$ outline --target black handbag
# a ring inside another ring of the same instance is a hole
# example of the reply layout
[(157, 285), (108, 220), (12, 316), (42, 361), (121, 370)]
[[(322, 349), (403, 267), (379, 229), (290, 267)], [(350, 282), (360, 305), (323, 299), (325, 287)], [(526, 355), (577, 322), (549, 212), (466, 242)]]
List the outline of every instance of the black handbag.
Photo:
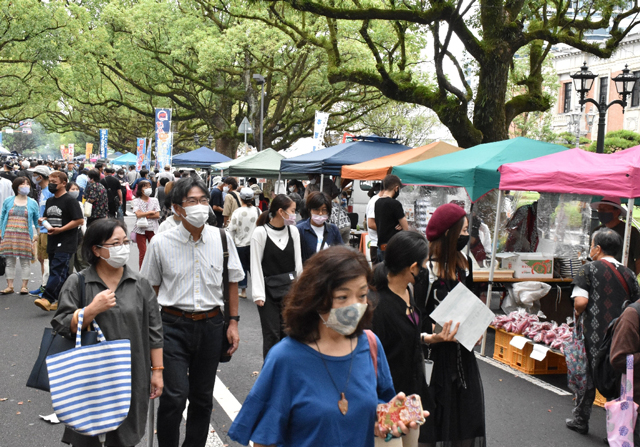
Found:
[(224, 312), (224, 326), (222, 340), (222, 345), (220, 359), (220, 363), (226, 363), (230, 361), (232, 357), (227, 351), (231, 348), (231, 344), (228, 340), (227, 333), (230, 322), (229, 297), (229, 285), (228, 262), (229, 255), (226, 234), (225, 229), (219, 228), (223, 250), (223, 290)]
[(267, 297), (276, 302), (281, 302), (282, 300), (288, 293), (292, 284), (296, 277), (296, 271), (268, 276), (264, 278), (265, 286), (265, 290)]
[(6, 265), (6, 258), (4, 257), (0, 257), (0, 276), (1, 276), (5, 275)]
[[(66, 338), (56, 332), (51, 328), (45, 328), (41, 342), (39, 353), (37, 359), (29, 376), (26, 386), (37, 389), (49, 392), (50, 388), (46, 362), (46, 358), (51, 355), (66, 351), (75, 348), (75, 335), (73, 339)], [(97, 344), (97, 332), (93, 331), (85, 331), (81, 333), (82, 346)], [(77, 272), (79, 285), (81, 296), (81, 307), (85, 307), (86, 303), (86, 293), (84, 276)]]

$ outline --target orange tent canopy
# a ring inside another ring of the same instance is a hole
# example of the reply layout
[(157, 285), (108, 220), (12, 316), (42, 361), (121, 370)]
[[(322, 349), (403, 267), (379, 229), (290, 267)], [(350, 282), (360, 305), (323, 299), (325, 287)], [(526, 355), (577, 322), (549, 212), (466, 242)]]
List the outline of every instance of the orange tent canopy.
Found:
[(345, 179), (360, 180), (382, 180), (386, 175), (390, 174), (393, 167), (412, 163), (429, 159), (461, 150), (463, 149), (441, 141), (438, 141), (433, 143), (382, 157), (353, 165), (346, 165), (342, 167), (341, 173), (341, 177)]

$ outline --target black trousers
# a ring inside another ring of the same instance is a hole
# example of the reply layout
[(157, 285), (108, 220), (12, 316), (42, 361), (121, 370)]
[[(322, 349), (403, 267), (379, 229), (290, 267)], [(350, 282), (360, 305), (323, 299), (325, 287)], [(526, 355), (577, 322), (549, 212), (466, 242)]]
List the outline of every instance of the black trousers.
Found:
[(267, 296), (264, 305), (258, 308), (262, 328), (263, 340), (263, 360), (267, 355), (269, 350), (283, 338), (285, 337), (282, 316), (282, 303), (279, 301), (275, 301)]

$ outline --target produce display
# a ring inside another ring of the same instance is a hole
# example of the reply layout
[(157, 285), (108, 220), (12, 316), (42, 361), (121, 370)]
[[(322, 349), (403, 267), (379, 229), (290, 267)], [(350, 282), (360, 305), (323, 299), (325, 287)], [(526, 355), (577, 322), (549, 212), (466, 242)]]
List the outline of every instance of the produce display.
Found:
[(559, 325), (555, 321), (547, 322), (540, 322), (538, 315), (523, 313), (525, 312), (515, 311), (507, 315), (499, 315), (494, 318), (492, 325), (494, 328), (499, 329), (531, 339), (534, 343), (541, 343), (546, 345), (553, 349), (559, 350), (563, 352), (565, 342), (572, 339), (573, 332), (573, 328), (566, 323)]

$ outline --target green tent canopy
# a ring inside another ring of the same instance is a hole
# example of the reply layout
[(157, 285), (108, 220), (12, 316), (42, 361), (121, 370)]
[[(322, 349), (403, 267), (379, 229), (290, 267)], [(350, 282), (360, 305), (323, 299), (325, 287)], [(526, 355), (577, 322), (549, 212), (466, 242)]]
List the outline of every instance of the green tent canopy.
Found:
[(478, 145), (471, 148), (414, 163), (393, 167), (392, 174), (399, 176), (404, 184), (441, 186), (450, 187), (464, 187), (473, 203), (493, 189), (498, 188), (500, 179), (499, 167), (504, 164), (532, 159), (566, 150), (564, 146), (519, 137), (512, 139)]
[[(282, 173), (280, 176), (280, 161), (285, 157), (271, 148), (267, 148), (260, 152), (235, 160), (238, 163), (227, 162), (227, 167), (224, 172), (229, 175), (240, 177), (273, 178), (295, 178), (306, 177), (306, 175), (291, 173)], [(213, 168), (218, 170), (218, 164)]]
[(245, 161), (257, 155), (257, 153), (255, 154), (245, 155), (241, 157), (225, 162), (219, 163), (211, 166), (213, 171), (228, 173), (229, 168)]

